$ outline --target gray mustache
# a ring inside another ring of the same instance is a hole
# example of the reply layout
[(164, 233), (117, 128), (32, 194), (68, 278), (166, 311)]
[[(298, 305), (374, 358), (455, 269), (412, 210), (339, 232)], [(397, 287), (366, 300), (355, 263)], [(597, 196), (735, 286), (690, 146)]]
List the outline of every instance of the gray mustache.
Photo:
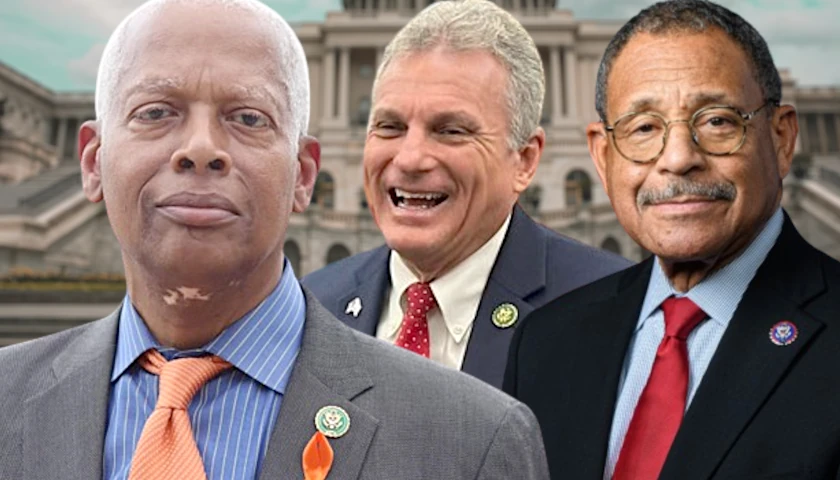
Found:
[(707, 184), (694, 182), (685, 180), (671, 182), (666, 188), (658, 190), (650, 189), (644, 190), (640, 190), (637, 196), (637, 204), (639, 207), (664, 202), (683, 195), (705, 197), (711, 200), (724, 200), (731, 201), (735, 199), (736, 195), (736, 190), (733, 185), (726, 183), (715, 183)]

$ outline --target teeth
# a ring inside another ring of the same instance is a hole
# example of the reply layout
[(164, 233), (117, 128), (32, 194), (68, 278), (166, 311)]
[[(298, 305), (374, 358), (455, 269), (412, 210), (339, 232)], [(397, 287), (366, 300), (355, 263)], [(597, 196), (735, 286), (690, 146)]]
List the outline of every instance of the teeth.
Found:
[(404, 199), (428, 200), (430, 201), (439, 199), (445, 196), (443, 193), (414, 193), (403, 190), (399, 188), (395, 188), (396, 196), (400, 197)]

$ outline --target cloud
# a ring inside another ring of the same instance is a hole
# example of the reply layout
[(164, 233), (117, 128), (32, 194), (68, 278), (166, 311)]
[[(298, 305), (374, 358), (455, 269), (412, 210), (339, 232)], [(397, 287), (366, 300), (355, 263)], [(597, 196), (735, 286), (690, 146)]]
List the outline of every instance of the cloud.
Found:
[[(812, 0), (717, 0), (720, 4), (739, 14), (754, 26), (767, 41), (777, 67), (789, 69), (800, 85), (840, 85), (840, 62), (832, 61), (840, 56), (840, 30), (836, 24), (840, 14), (840, 1)], [(624, 0), (617, 6), (613, 0), (567, 0), (560, 3), (562, 8), (571, 10), (578, 19), (628, 19), (654, 2), (650, 0)]]
[(67, 68), (71, 78), (79, 85), (94, 85), (100, 60), (105, 47), (105, 43), (96, 43), (82, 57), (70, 60), (67, 64)]
[[(29, 0), (10, 3), (6, 0), (0, 1), (0, 60), (10, 64), (54, 89), (92, 88), (101, 48), (116, 25), (145, 0)], [(840, 0), (717, 0), (723, 5), (739, 13), (756, 27), (767, 40), (778, 66), (789, 69), (800, 84), (840, 84), (840, 62), (831, 61), (840, 57), (840, 28), (836, 28), (836, 19), (840, 18)], [(651, 4), (654, 0), (559, 0), (559, 8), (571, 10), (577, 19), (597, 19), (626, 20)], [(341, 9), (341, 0), (263, 0), (292, 23), (323, 21), (327, 12)], [(54, 72), (59, 66), (62, 70), (59, 75)]]
[(25, 3), (24, 12), (61, 31), (73, 31), (95, 37), (108, 36), (121, 20), (137, 7), (145, 2), (145, 0), (29, 0)]

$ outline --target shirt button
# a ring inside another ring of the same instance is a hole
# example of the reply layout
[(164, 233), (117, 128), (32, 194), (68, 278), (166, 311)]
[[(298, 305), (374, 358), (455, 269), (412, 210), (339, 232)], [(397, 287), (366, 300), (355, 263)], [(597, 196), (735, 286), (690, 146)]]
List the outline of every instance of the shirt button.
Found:
[(463, 333), (464, 329), (461, 327), (455, 327), (454, 330), (453, 330), (456, 335), (459, 335)]

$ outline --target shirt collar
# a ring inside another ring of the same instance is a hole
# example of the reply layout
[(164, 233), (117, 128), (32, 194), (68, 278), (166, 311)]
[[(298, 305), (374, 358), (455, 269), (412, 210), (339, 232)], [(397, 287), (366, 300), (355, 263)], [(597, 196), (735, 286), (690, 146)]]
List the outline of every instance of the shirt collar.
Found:
[(684, 294), (678, 292), (673, 288), (661, 267), (659, 259), (655, 257), (647, 293), (636, 329), (638, 331), (644, 323), (660, 306), (664, 300), (673, 295), (679, 297), (686, 296), (696, 304), (714, 321), (725, 328), (728, 324), (749, 284), (774, 245), (781, 231), (784, 222), (783, 209), (779, 208), (766, 223), (759, 234), (741, 255), (719, 270), (710, 275)]
[(279, 393), (283, 394), (301, 343), (306, 309), (305, 298), (290, 264), (287, 260), (280, 280), (270, 294), (257, 306), (224, 330), (214, 339), (202, 348), (184, 351), (161, 347), (133, 306), (128, 295), (124, 298), (120, 315), (116, 353), (111, 378), (112, 382), (116, 381), (137, 359), (142, 353), (151, 348), (158, 349), (167, 359), (209, 353), (219, 356), (256, 381)]
[[(458, 343), (462, 341), (474, 319), (486, 284), (499, 253), (510, 224), (511, 215), (509, 215), (494, 235), (482, 246), (467, 258), (442, 276), (432, 281), (430, 287), (436, 299), (438, 307), (450, 336)], [(405, 292), (409, 286), (420, 280), (409, 268), (399, 253), (392, 250), (389, 262), (389, 268), (393, 291), (399, 292), (403, 312), (405, 305)], [(388, 328), (389, 335), (393, 336), (401, 326), (401, 322), (393, 322)]]

